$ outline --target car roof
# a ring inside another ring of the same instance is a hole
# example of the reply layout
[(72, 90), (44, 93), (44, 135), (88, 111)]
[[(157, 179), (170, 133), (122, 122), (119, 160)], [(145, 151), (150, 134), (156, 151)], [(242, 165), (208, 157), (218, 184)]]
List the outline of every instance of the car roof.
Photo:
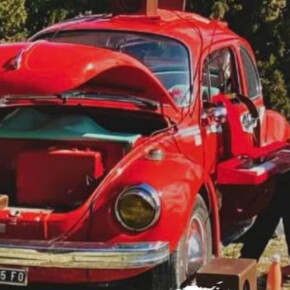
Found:
[(214, 36), (214, 41), (221, 41), (225, 39), (237, 38), (238, 36), (228, 28), (227, 24), (221, 21), (211, 20), (194, 13), (183, 12), (179, 11), (173, 11), (158, 9), (157, 16), (135, 15), (118, 15), (114, 16), (110, 15), (91, 15), (80, 17), (65, 21), (49, 27), (36, 34), (32, 39), (37, 39), (40, 35), (62, 31), (83, 30), (112, 30), (145, 33), (159, 35), (173, 38), (187, 45), (192, 50), (200, 49), (200, 46), (206, 47), (212, 43)]

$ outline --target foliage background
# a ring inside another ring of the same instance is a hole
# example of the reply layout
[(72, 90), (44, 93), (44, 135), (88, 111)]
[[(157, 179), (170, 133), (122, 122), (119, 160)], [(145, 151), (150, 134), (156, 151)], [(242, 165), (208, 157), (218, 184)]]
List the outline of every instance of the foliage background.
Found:
[[(245, 38), (252, 44), (256, 53), (264, 90), (266, 105), (284, 113), (290, 121), (290, 51), (289, 47), (290, 41), (290, 0), (188, 0), (187, 9), (209, 17), (223, 19), (227, 21), (232, 29)], [(108, 11), (108, 0), (1, 0), (0, 5), (0, 41), (18, 41), (27, 37), (44, 27), (61, 20), (81, 14), (94, 13), (103, 13)]]

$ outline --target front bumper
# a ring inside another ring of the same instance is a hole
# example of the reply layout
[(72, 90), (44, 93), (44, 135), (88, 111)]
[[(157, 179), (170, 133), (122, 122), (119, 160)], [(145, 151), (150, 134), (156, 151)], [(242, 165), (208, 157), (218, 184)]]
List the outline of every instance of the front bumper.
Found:
[(2, 240), (0, 243), (0, 264), (5, 265), (31, 267), (71, 269), (111, 270), (114, 269), (137, 269), (151, 267), (161, 264), (169, 259), (169, 247), (168, 243), (163, 242), (124, 244), (110, 245), (98, 243), (93, 243), (59, 242), (51, 243), (44, 241), (36, 241)]

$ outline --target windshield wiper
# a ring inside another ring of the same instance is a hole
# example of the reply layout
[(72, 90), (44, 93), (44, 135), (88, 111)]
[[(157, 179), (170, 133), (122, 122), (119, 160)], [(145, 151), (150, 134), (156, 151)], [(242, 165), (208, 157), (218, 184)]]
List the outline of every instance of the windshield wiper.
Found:
[(116, 95), (107, 95), (95, 93), (87, 92), (75, 91), (77, 92), (67, 92), (62, 94), (58, 96), (61, 100), (62, 99), (65, 103), (67, 99), (86, 99), (86, 98), (102, 100), (118, 101), (125, 102), (133, 102), (135, 103), (144, 105), (153, 110), (156, 110), (158, 107), (156, 103), (156, 102), (150, 100), (135, 96), (129, 95), (122, 96)]
[(32, 95), (3, 95), (1, 96), (0, 96), (2, 100), (8, 101), (21, 100), (39, 100), (54, 99), (58, 98), (58, 96), (52, 95), (38, 95), (40, 96)]
[(140, 103), (147, 106), (148, 107), (153, 110), (156, 110), (158, 107), (156, 103), (157, 102), (151, 101), (147, 99), (142, 98), (130, 95), (125, 95), (127, 96), (117, 96), (117, 99), (120, 100), (128, 100), (134, 102)]
[(53, 99), (57, 98), (63, 101), (63, 103), (66, 103), (68, 99), (91, 99), (106, 100), (124, 102), (131, 102), (147, 106), (148, 108), (152, 110), (156, 110), (158, 107), (156, 103), (156, 102), (146, 99), (135, 96), (129, 95), (123, 95), (125, 96), (117, 95), (106, 95), (97, 93), (77, 91), (72, 91), (74, 92), (67, 92), (57, 95), (51, 95), (43, 96), (39, 95), (39, 96), (35, 95), (29, 96), (31, 95), (10, 95), (2, 96), (2, 100), (22, 100), (26, 99), (33, 100), (40, 100)]

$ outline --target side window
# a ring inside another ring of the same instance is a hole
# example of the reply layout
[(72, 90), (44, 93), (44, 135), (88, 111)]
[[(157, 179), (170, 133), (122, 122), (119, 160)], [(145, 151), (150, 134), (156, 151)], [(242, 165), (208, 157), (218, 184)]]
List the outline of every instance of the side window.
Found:
[(211, 97), (220, 93), (223, 93), (229, 95), (233, 95), (241, 92), (240, 90), (236, 65), (235, 58), (233, 53), (231, 49), (227, 48), (223, 48), (214, 52), (209, 55), (205, 61), (203, 69), (202, 95), (203, 101), (211, 101)]
[(248, 97), (252, 99), (256, 97), (261, 96), (261, 91), (260, 82), (258, 74), (256, 67), (249, 54), (246, 50), (245, 48), (241, 47), (241, 56), (244, 67), (248, 91)]

